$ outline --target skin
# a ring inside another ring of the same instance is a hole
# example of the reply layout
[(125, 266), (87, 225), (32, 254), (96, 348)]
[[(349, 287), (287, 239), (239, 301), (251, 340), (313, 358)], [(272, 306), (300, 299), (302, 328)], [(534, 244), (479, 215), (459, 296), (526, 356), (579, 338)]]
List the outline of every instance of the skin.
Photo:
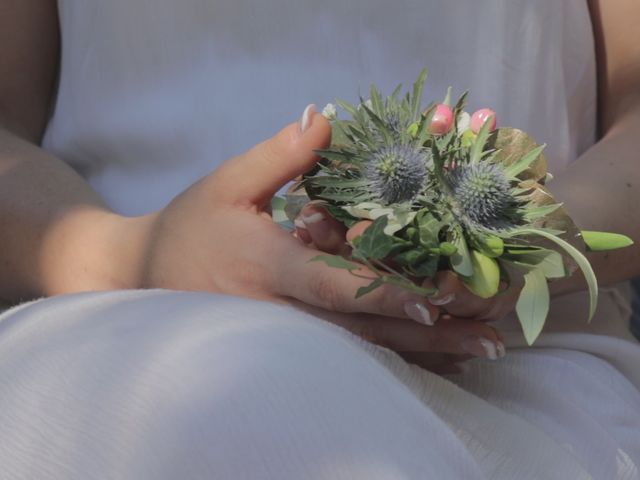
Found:
[[(604, 1), (591, 0), (589, 4), (597, 50), (600, 140), (564, 171), (554, 173), (555, 177), (548, 187), (581, 229), (618, 232), (635, 239), (635, 246), (615, 251), (587, 254), (601, 285), (608, 285), (627, 280), (640, 274), (640, 211), (632, 206), (637, 204), (640, 181), (640, 164), (637, 153), (640, 149), (640, 35), (634, 25), (640, 15), (640, 3), (634, 0)], [(432, 299), (443, 311), (460, 318), (471, 318), (479, 320), (499, 320), (515, 309), (519, 288), (514, 288), (507, 294), (485, 299), (474, 296), (452, 272), (440, 272), (433, 281), (426, 284), (439, 288), (439, 293)], [(325, 232), (311, 225), (307, 239), (326, 251), (339, 253), (338, 245), (332, 244), (338, 236), (339, 231)], [(551, 284), (552, 294), (557, 295), (587, 289), (582, 275), (575, 276)], [(364, 221), (345, 234), (349, 240), (364, 231), (368, 224)]]
[[(411, 320), (405, 305), (421, 304), (434, 320), (439, 310), (420, 297), (388, 286), (360, 299), (354, 299), (356, 290), (369, 282), (310, 259), (322, 252), (300, 242), (274, 225), (268, 213), (269, 199), (284, 183), (310, 169), (318, 159), (312, 152), (329, 144), (330, 126), (319, 113), (308, 115), (304, 132), (299, 121), (289, 125), (273, 137), (232, 159), (181, 193), (167, 207), (140, 217), (123, 217), (110, 210), (82, 177), (61, 160), (39, 148), (53, 101), (61, 50), (55, 0), (5, 0), (0, 7), (0, 114), (0, 265), (0, 298), (13, 303), (32, 298), (84, 291), (158, 287), (183, 290), (217, 292), (297, 305), (346, 328), (369, 340), (398, 350), (483, 355), (480, 338), (496, 344), (500, 338), (491, 326), (470, 320), (454, 320), (435, 329)], [(444, 357), (434, 356), (436, 366)]]

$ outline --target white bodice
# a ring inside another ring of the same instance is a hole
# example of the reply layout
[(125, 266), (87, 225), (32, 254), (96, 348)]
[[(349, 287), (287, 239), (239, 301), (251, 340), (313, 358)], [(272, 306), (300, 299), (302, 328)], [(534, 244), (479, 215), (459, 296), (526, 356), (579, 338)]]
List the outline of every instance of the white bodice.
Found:
[(374, 0), (268, 0), (115, 0), (103, 1), (59, 0), (63, 45), (61, 77), (56, 107), (43, 144), (83, 174), (112, 208), (124, 214), (142, 214), (161, 207), (196, 179), (214, 169), (221, 161), (272, 135), (283, 125), (296, 119), (308, 103), (323, 105), (339, 97), (354, 101), (373, 81), (387, 94), (400, 82), (409, 86), (424, 65), (430, 69), (425, 96), (430, 100), (441, 100), (448, 85), (453, 85), (455, 95), (471, 89), (469, 110), (488, 105), (498, 112), (499, 124), (522, 127), (546, 144), (552, 170), (558, 170), (594, 142), (596, 105), (595, 62), (591, 27), (586, 0)]

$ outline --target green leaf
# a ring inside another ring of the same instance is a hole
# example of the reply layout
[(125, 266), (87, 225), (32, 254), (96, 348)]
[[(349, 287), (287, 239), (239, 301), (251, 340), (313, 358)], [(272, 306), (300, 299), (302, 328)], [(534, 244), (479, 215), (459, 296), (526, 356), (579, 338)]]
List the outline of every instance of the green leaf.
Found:
[(418, 264), (426, 259), (430, 256), (430, 252), (426, 251), (421, 248), (411, 248), (413, 249), (406, 250), (394, 256), (393, 260), (402, 266), (412, 267)]
[(550, 296), (548, 287), (544, 272), (540, 269), (534, 269), (524, 275), (525, 284), (521, 292), (516, 305), (516, 311), (528, 345), (532, 345), (541, 332), (547, 317), (549, 309)]
[(534, 161), (536, 161), (541, 154), (546, 145), (544, 144), (535, 148), (522, 157), (521, 159), (510, 165), (504, 170), (506, 174), (511, 177), (517, 177), (521, 173), (528, 169)]
[(413, 86), (413, 92), (411, 100), (411, 119), (415, 119), (419, 118), (420, 114), (422, 99), (422, 94), (424, 86), (428, 72), (428, 68), (424, 68), (420, 73), (416, 81)]
[(383, 282), (382, 278), (378, 278), (374, 280), (369, 284), (369, 285), (361, 287), (357, 290), (355, 298), (359, 298), (371, 292), (377, 288), (383, 285), (384, 282)]
[(466, 277), (472, 277), (474, 270), (468, 247), (463, 235), (460, 234), (454, 237), (451, 241), (456, 248), (456, 252), (450, 258), (451, 264), (454, 271), (459, 274)]
[(337, 268), (346, 270), (351, 271), (358, 269), (359, 267), (358, 265), (348, 260), (343, 257), (335, 255), (318, 255), (309, 260), (309, 262), (318, 261), (324, 262), (328, 266), (333, 268)]
[(588, 231), (580, 231), (589, 250), (594, 251), (604, 251), (628, 247), (634, 244), (633, 240), (624, 235), (606, 232)]
[(379, 91), (373, 83), (370, 87), (370, 95), (372, 110), (377, 116), (382, 117), (384, 110), (383, 100), (381, 95)]
[(327, 204), (323, 206), (331, 216), (349, 228), (359, 221), (359, 219), (351, 215), (347, 212), (341, 207), (333, 205)]
[(512, 261), (518, 265), (527, 266), (531, 269), (537, 269), (542, 270), (546, 278), (550, 279), (557, 278), (564, 278), (566, 275), (562, 255), (554, 250), (540, 248), (535, 250), (521, 250), (517, 251), (511, 250), (508, 251), (508, 260)]
[(557, 203), (551, 204), (532, 207), (527, 207), (524, 214), (524, 218), (529, 222), (533, 222), (534, 221), (548, 216), (562, 207), (562, 204)]
[(425, 212), (424, 210), (416, 216), (418, 224), (420, 243), (423, 247), (428, 248), (439, 246), (439, 233), (442, 227), (442, 222), (436, 219), (430, 212)]
[(394, 246), (394, 241), (392, 237), (383, 232), (388, 222), (387, 216), (381, 216), (374, 221), (364, 232), (361, 236), (357, 237), (354, 241), (354, 247), (358, 250), (359, 254), (369, 259), (381, 259), (387, 256)]
[(565, 250), (573, 259), (582, 271), (586, 279), (590, 297), (588, 321), (591, 321), (597, 307), (598, 295), (598, 286), (596, 277), (590, 264), (586, 257), (576, 248), (566, 241), (541, 229), (532, 229), (520, 229), (513, 235), (536, 235), (541, 236), (555, 243)]
[(412, 265), (412, 269), (414, 274), (419, 277), (433, 278), (437, 272), (439, 260), (438, 256), (431, 256), (425, 260), (420, 263)]
[(351, 104), (350, 103), (340, 99), (337, 99), (336, 102), (340, 107), (346, 111), (351, 115), (355, 117), (357, 116), (357, 109)]
[(500, 279), (500, 269), (496, 260), (473, 249), (470, 254), (473, 267), (473, 276), (464, 279), (467, 286), (474, 294), (482, 298), (488, 298), (492, 297), (498, 292)]
[[(518, 163), (524, 157), (529, 153), (538, 148), (537, 142), (525, 132), (514, 128), (499, 128), (491, 135), (488, 143), (490, 148), (497, 150), (496, 160), (506, 166)], [(519, 179), (531, 179), (535, 181), (539, 181), (544, 179), (547, 173), (547, 164), (544, 156), (541, 152), (537, 157), (532, 160), (527, 168), (518, 174)]]
[(371, 120), (382, 134), (384, 136), (386, 143), (390, 143), (392, 139), (391, 133), (388, 128), (388, 127), (381, 118), (377, 115), (370, 109), (366, 105), (362, 104), (362, 108), (367, 114)]
[(490, 129), (491, 123), (488, 118), (484, 123), (477, 135), (474, 143), (471, 149), (470, 156), (470, 163), (477, 163), (482, 159), (484, 148), (486, 144), (490, 134), (489, 127)]

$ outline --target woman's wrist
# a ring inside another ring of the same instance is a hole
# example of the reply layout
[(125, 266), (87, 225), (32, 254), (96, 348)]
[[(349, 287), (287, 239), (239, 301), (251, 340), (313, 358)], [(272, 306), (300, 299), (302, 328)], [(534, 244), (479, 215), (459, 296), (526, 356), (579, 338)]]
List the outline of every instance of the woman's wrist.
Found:
[(154, 215), (138, 217), (126, 217), (102, 208), (90, 208), (77, 207), (63, 215), (54, 227), (49, 230), (43, 242), (38, 263), (41, 268), (38, 279), (40, 294), (45, 296), (75, 292), (141, 288), (141, 278)]

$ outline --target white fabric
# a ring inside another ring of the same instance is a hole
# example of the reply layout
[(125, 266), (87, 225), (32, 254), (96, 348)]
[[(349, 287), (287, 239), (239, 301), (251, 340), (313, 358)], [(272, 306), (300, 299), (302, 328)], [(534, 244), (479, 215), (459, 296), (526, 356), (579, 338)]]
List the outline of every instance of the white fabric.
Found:
[[(521, 338), (512, 332), (508, 357), (496, 362), (472, 361), (470, 372), (447, 380), (409, 365), (393, 353), (365, 343), (342, 330), (291, 308), (217, 295), (135, 291), (58, 297), (18, 307), (0, 317), (0, 480), (9, 479), (367, 479), (639, 479), (640, 458), (640, 348), (636, 344), (600, 333), (575, 333), (575, 299), (552, 322), (554, 327), (531, 349), (517, 348)], [(439, 99), (447, 85), (472, 89), (471, 107), (495, 107), (501, 123), (522, 127), (547, 144), (552, 167), (559, 170), (594, 141), (595, 81), (593, 46), (586, 2), (579, 0), (494, 0), (476, 1), (290, 0), (112, 0), (101, 2), (59, 0), (63, 37), (63, 61), (58, 102), (44, 144), (79, 170), (114, 209), (130, 215), (158, 209), (189, 183), (297, 117), (308, 102), (326, 103), (337, 95), (355, 100), (355, 88), (374, 81), (388, 91), (399, 81), (409, 84), (425, 63), (432, 69), (426, 96)], [(602, 297), (599, 321), (620, 324), (624, 319), (623, 307), (613, 292)]]
[[(516, 350), (500, 362), (472, 362), (472, 371), (458, 380), (462, 387), (408, 364), (391, 352), (368, 344), (332, 325), (291, 308), (223, 296), (155, 291), (73, 295), (35, 302), (0, 317), (0, 478), (15, 479), (259, 479), (583, 479), (637, 479), (640, 448), (638, 440), (640, 392), (615, 369), (595, 356), (559, 348)], [(626, 349), (637, 365), (640, 353), (621, 340), (610, 338), (610, 347)]]
[(102, 1), (60, 0), (63, 46), (61, 81), (55, 113), (44, 144), (83, 173), (112, 208), (127, 214), (147, 213), (164, 205), (187, 186), (231, 155), (237, 155), (299, 117), (307, 103), (315, 102), (320, 107), (338, 97), (356, 101), (360, 90), (365, 96), (372, 81), (389, 95), (399, 81), (409, 88), (424, 65), (431, 69), (424, 98), (441, 101), (449, 84), (457, 95), (470, 88), (469, 110), (489, 106), (497, 112), (500, 124), (517, 126), (531, 132), (546, 148), (553, 170), (560, 169), (593, 142), (595, 126), (595, 66), (591, 28), (585, 0), (483, 0), (482, 6), (472, 0), (332, 0), (320, 2), (308, 0), (116, 0)]

